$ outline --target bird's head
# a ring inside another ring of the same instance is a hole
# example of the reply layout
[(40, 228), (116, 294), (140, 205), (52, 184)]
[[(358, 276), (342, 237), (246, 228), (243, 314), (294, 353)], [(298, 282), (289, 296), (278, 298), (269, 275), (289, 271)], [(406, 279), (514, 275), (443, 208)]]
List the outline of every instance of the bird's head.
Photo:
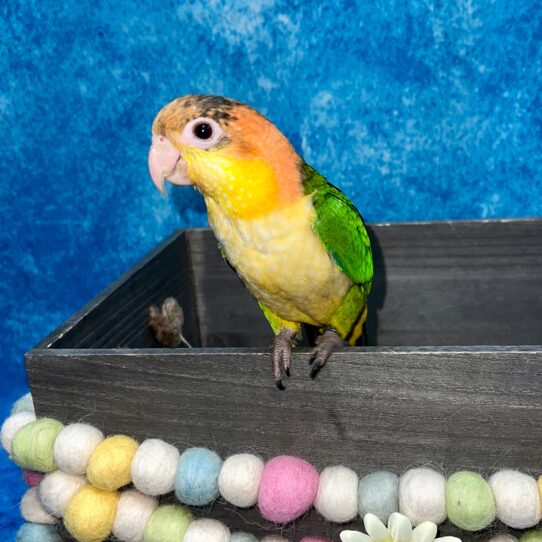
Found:
[(211, 198), (228, 214), (243, 218), (251, 218), (297, 201), (302, 194), (300, 175), (301, 160), (285, 136), (269, 121), (252, 108), (235, 100), (217, 96), (201, 95), (188, 95), (170, 102), (158, 114), (152, 126), (152, 143), (149, 154), (149, 168), (154, 184), (164, 193), (164, 181), (179, 185), (194, 185), (206, 198)]

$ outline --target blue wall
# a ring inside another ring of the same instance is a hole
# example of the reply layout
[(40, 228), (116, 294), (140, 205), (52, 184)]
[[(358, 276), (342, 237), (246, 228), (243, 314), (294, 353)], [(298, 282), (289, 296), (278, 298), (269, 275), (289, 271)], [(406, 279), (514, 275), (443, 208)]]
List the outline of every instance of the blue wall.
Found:
[[(369, 221), (383, 221), (533, 216), (542, 214), (542, 14), (538, 0), (395, 0), (357, 3), (272, 0), (225, 2), (202, 0), (187, 2), (8, 0), (0, 4), (0, 166), (3, 176), (0, 185), (1, 246), (0, 305), (3, 309), (1, 343), (0, 415), (7, 414), (7, 405), (25, 388), (21, 354), (178, 226), (206, 224), (201, 200), (189, 189), (176, 189), (174, 198), (162, 199), (148, 178), (146, 162), (150, 125), (157, 110), (172, 98), (190, 92), (223, 94), (248, 102), (272, 119), (289, 137), (305, 158), (352, 197)], [(0, 513), (0, 539), (11, 539), (12, 526), (3, 533), (1, 523), (19, 521)], [(19, 485), (6, 497), (10, 508), (23, 490)], [(15, 469), (7, 469), (12, 481), (18, 476)]]

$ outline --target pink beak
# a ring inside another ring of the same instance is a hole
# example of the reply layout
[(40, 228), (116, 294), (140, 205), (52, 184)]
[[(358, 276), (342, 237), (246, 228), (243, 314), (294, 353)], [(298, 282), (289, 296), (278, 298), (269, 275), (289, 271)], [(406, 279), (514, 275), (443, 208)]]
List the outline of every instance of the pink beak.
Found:
[(149, 151), (148, 162), (150, 174), (154, 184), (163, 194), (167, 194), (164, 185), (165, 180), (178, 185), (188, 185), (192, 184), (186, 174), (186, 163), (182, 158), (180, 151), (174, 148), (170, 141), (165, 136), (159, 135), (152, 135), (152, 143)]

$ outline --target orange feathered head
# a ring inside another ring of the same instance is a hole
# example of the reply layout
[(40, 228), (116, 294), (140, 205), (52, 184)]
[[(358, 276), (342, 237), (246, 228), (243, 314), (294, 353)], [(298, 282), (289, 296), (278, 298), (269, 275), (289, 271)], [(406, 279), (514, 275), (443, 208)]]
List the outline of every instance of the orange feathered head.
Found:
[(152, 128), (152, 143), (149, 154), (149, 169), (155, 185), (164, 192), (164, 179), (174, 184), (192, 184), (207, 198), (211, 198), (229, 214), (236, 216), (255, 216), (298, 200), (302, 193), (300, 174), (301, 160), (287, 139), (273, 124), (251, 107), (234, 100), (217, 96), (201, 95), (187, 95), (171, 102), (158, 113)]

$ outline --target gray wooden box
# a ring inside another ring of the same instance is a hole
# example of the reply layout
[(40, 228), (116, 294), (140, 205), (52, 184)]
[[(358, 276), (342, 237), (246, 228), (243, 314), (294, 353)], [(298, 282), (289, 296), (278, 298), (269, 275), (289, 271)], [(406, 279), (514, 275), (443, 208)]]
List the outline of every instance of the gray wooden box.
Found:
[[(38, 414), (55, 417), (67, 423), (82, 420), (96, 425), (107, 433), (125, 433), (140, 439), (159, 437), (183, 449), (192, 446), (209, 446), (223, 456), (248, 450), (267, 458), (280, 454), (300, 455), (319, 467), (343, 463), (363, 475), (382, 468), (399, 474), (409, 467), (430, 464), (449, 473), (464, 468), (487, 473), (503, 467), (522, 468), (536, 475), (542, 472), (542, 219), (499, 221), (381, 224), (370, 226), (376, 267), (368, 326), (371, 348), (343, 348), (314, 381), (309, 378), (309, 348), (296, 348), (291, 376), (283, 393), (273, 386), (267, 347), (272, 334), (255, 302), (220, 257), (211, 231), (198, 229), (179, 231), (26, 354), (27, 371)], [(280, 533), (293, 540), (308, 534), (337, 537), (344, 527), (325, 523), (314, 510), (293, 524), (282, 528), (264, 522), (256, 510), (240, 510), (220, 501), (194, 513), (224, 520), (231, 528), (247, 530), (255, 534)], [(147, 326), (147, 307), (172, 295), (180, 301), (186, 313), (185, 335), (196, 349), (159, 349)], [(454, 533), (453, 526), (443, 525), (442, 533)]]

